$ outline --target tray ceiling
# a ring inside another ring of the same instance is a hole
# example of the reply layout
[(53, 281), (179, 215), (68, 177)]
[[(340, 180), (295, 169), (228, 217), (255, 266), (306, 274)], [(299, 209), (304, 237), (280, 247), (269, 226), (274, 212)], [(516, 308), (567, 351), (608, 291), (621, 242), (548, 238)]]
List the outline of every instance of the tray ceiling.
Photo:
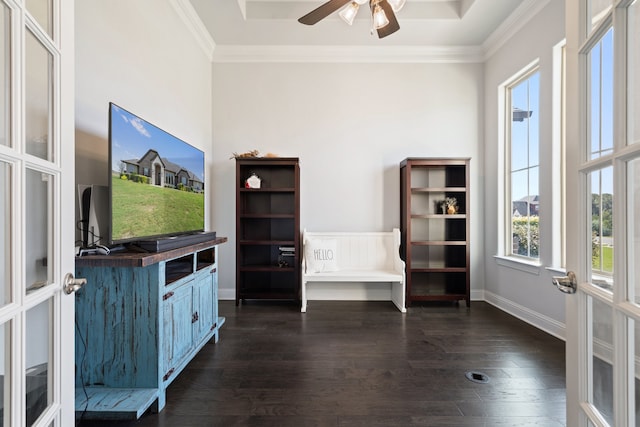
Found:
[(347, 25), (335, 13), (312, 27), (300, 24), (297, 19), (322, 4), (326, 0), (190, 0), (193, 7), (217, 46), (366, 46), (465, 47), (480, 46), (521, 7), (537, 0), (408, 0), (404, 8), (397, 15), (401, 30), (381, 40), (370, 32), (371, 24), (367, 14), (361, 12), (352, 26)]

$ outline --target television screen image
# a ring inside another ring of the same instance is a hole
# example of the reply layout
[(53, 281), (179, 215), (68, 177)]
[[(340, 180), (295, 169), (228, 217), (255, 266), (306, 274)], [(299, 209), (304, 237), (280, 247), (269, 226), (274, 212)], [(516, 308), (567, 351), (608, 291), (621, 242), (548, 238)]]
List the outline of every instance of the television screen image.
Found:
[(151, 238), (180, 235), (204, 230), (205, 183), (204, 178), (204, 153), (198, 149), (155, 126), (111, 102), (109, 113), (110, 212), (111, 210), (110, 243), (115, 244)]

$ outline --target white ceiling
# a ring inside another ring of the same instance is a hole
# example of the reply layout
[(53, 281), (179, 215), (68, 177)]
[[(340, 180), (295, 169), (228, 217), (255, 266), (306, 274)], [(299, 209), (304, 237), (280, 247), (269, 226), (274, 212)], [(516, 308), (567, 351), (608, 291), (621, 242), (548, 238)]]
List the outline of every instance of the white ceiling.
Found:
[(324, 3), (325, 0), (190, 0), (191, 4), (208, 31), (217, 47), (268, 46), (323, 46), (336, 47), (359, 46), (394, 46), (417, 47), (464, 48), (482, 46), (493, 33), (516, 15), (521, 15), (538, 0), (408, 0), (404, 8), (396, 14), (401, 30), (383, 39), (370, 34), (370, 24), (366, 6), (361, 9), (353, 26), (348, 26), (335, 13), (313, 26), (300, 24), (297, 19)]

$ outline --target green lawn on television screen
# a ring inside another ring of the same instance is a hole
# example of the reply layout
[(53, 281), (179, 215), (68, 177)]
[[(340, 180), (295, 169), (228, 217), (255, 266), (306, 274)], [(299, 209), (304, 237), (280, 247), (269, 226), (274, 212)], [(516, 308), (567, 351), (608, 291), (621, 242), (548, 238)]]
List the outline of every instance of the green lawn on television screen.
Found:
[(131, 239), (143, 236), (170, 234), (194, 230), (202, 230), (204, 225), (204, 193), (197, 193), (161, 187), (121, 179), (116, 175), (112, 176), (112, 236), (113, 240)]

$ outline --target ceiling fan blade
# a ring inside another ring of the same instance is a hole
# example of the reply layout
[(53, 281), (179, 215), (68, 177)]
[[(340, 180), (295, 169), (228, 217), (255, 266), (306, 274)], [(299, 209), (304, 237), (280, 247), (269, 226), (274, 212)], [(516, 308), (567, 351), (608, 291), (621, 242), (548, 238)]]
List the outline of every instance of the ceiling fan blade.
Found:
[(395, 14), (392, 8), (389, 4), (387, 0), (381, 0), (378, 4), (384, 11), (389, 21), (389, 24), (377, 30), (378, 35), (380, 39), (385, 37), (399, 30), (400, 27)]
[(308, 25), (313, 25), (352, 1), (350, 0), (330, 0), (320, 6), (309, 13), (298, 19), (300, 23)]

